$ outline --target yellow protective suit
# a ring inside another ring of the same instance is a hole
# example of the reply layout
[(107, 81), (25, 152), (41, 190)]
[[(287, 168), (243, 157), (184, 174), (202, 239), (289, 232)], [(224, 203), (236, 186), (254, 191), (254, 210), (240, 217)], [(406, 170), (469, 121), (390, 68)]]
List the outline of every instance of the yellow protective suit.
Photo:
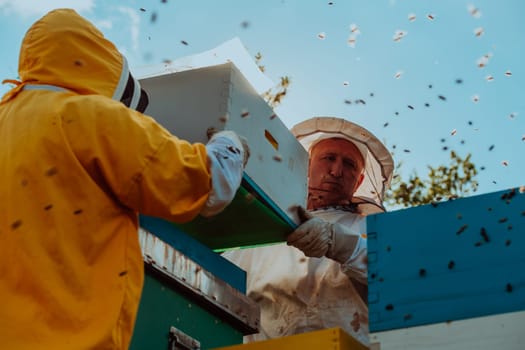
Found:
[(124, 349), (129, 347), (143, 282), (143, 262), (138, 240), (138, 211), (178, 222), (188, 221), (198, 214), (208, 198), (210, 187), (210, 177), (205, 146), (179, 140), (157, 124), (153, 119), (126, 107), (121, 102), (112, 100), (126, 61), (117, 50), (95, 27), (71, 10), (54, 10), (31, 26), (23, 41), (19, 63), (20, 81), (15, 88), (5, 95), (0, 106), (0, 287), (0, 347), (4, 349)]

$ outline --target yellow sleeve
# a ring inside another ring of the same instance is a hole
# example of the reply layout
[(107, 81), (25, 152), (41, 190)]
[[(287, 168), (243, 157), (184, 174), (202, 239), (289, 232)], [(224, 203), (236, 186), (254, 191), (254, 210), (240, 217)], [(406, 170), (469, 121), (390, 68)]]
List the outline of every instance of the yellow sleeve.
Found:
[(64, 109), (62, 119), (71, 148), (90, 176), (103, 190), (120, 201), (122, 205), (139, 212), (177, 222), (184, 222), (193, 219), (205, 204), (211, 189), (211, 181), (205, 145), (199, 143), (191, 144), (172, 135), (152, 118), (127, 108), (120, 103), (98, 96), (80, 96), (71, 100)]

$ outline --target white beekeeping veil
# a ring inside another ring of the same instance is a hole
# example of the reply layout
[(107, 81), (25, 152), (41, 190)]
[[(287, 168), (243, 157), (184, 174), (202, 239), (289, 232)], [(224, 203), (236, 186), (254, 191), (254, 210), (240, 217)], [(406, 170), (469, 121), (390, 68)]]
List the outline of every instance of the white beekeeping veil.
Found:
[(321, 140), (329, 138), (340, 138), (345, 139), (353, 143), (360, 151), (365, 161), (364, 179), (362, 184), (358, 188), (354, 194), (352, 201), (359, 204), (358, 206), (362, 213), (368, 214), (385, 211), (383, 204), (385, 190), (389, 187), (392, 176), (394, 165), (391, 155), (382, 142), (366, 129), (344, 119), (332, 117), (315, 117), (297, 124), (291, 130), (296, 137), (306, 150), (310, 153), (311, 147)]

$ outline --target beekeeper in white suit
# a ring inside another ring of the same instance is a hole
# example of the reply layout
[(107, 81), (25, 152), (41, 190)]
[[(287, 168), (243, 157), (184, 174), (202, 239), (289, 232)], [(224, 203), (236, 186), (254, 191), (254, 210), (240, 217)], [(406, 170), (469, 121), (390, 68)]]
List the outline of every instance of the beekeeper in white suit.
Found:
[(291, 130), (309, 153), (308, 190), (307, 210), (298, 209), (305, 222), (287, 237), (287, 243), (225, 252), (224, 256), (247, 271), (247, 295), (258, 303), (261, 309), (261, 332), (247, 337), (246, 342), (274, 338), (326, 328), (340, 327), (363, 344), (368, 345), (368, 309), (366, 300), (367, 274), (366, 215), (385, 211), (382, 203), (385, 190), (389, 185), (393, 170), (393, 161), (389, 152), (377, 138), (364, 128), (343, 119), (330, 117), (316, 117), (297, 124)]

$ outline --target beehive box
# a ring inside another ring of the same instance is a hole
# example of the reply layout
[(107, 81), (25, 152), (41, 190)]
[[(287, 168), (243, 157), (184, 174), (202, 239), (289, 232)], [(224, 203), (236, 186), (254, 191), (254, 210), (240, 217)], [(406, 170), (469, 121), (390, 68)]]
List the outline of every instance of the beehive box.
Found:
[[(150, 97), (150, 103), (145, 113), (153, 117), (175, 135), (193, 142), (207, 143), (209, 130), (233, 130), (247, 139), (252, 153), (244, 173), (243, 186), (245, 193), (241, 196), (235, 197), (237, 201), (254, 197), (264, 206), (270, 209), (286, 226), (285, 232), (268, 232), (267, 242), (283, 241), (285, 234), (291, 232), (298, 220), (295, 212), (291, 207), (306, 204), (308, 154), (266, 102), (258, 94), (232, 62), (213, 66), (173, 73), (165, 73), (140, 79), (142, 87), (147, 90)], [(246, 240), (233, 246), (253, 245), (248, 236), (253, 229), (253, 221), (245, 223), (242, 219), (248, 212), (239, 212), (239, 208), (245, 208), (245, 202), (240, 202), (235, 212), (229, 211), (225, 220), (219, 220), (212, 225), (202, 225), (197, 229), (186, 226), (185, 231), (191, 234), (203, 232), (209, 226), (213, 228), (215, 234), (244, 236)], [(256, 217), (260, 223), (275, 219), (267, 217), (267, 212), (261, 210)], [(262, 243), (259, 236), (255, 244)]]
[(327, 329), (300, 334), (262, 341), (220, 348), (216, 350), (281, 350), (297, 349), (306, 350), (366, 350), (367, 348), (342, 330), (341, 328), (331, 328)]
[(419, 350), (423, 349), (442, 350), (498, 350), (523, 350), (525, 346), (525, 333), (522, 328), (525, 323), (525, 311), (520, 311), (466, 319), (457, 321), (440, 322), (426, 325), (402, 328), (379, 332), (373, 332), (370, 336), (370, 350)]
[(513, 323), (525, 321), (525, 234), (525, 196), (517, 188), (513, 189), (375, 215), (367, 217), (369, 275), (369, 319), (373, 340), (381, 342), (381, 349), (413, 349), (422, 348), (443, 349), (468, 349), (519, 348), (525, 344), (525, 338)]
[[(242, 343), (243, 335), (257, 332), (259, 321), (259, 309), (256, 303), (245, 295), (246, 277), (245, 272), (208, 248), (176, 231), (173, 227), (142, 219), (139, 237), (145, 263), (145, 280), (134, 332), (130, 349), (135, 350), (146, 349), (150, 350), (181, 349), (204, 349)], [(167, 242), (157, 236), (167, 237)], [(169, 242), (175, 243), (176, 250)]]

